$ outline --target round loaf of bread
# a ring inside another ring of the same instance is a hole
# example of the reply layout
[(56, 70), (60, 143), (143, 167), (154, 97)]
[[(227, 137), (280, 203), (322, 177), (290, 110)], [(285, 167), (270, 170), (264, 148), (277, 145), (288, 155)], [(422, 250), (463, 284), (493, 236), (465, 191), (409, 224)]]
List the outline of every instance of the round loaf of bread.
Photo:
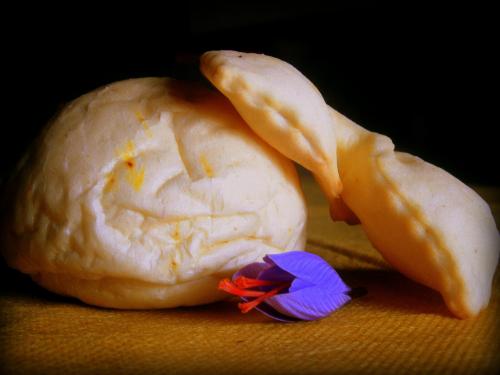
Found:
[(225, 297), (217, 288), (217, 282), (248, 263), (260, 260), (265, 254), (305, 248), (306, 208), (296, 172), (292, 163), (256, 137), (226, 99), (222, 95), (198, 86), (164, 78), (143, 78), (118, 82), (96, 90), (71, 102), (50, 122), (24, 159), (11, 183), (10, 206), (3, 227), (4, 244), (1, 251), (10, 266), (30, 275), (37, 283), (54, 292), (75, 297), (89, 304), (118, 308), (160, 308), (208, 303)]

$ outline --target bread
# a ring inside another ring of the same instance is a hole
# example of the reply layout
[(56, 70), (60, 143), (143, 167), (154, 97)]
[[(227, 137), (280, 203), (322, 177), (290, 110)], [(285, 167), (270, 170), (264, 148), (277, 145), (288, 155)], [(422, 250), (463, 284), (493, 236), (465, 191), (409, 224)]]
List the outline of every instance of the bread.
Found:
[(450, 311), (459, 318), (476, 317), (488, 304), (491, 294), (492, 283), (499, 259), (500, 237), (490, 207), (475, 191), (444, 170), (410, 154), (394, 151), (394, 145), (388, 137), (368, 131), (331, 109), (332, 125), (336, 128), (339, 168), (344, 188), (341, 197), (360, 220), (368, 238), (390, 264), (410, 278), (440, 292)]
[(118, 308), (160, 308), (207, 303), (225, 298), (217, 289), (218, 280), (233, 273), (242, 266), (261, 259), (265, 254), (304, 249), (305, 239), (306, 209), (296, 172), (292, 163), (255, 136), (226, 99), (220, 94), (194, 85), (163, 78), (144, 78), (118, 82), (96, 90), (71, 102), (48, 125), (21, 164), (11, 184), (10, 208), (4, 222), (2, 253), (10, 266), (30, 275), (37, 283), (54, 292), (75, 297), (89, 304)]
[(329, 198), (337, 197), (342, 189), (337, 167), (337, 158), (335, 136), (327, 106), (321, 94), (316, 87), (293, 66), (273, 57), (261, 54), (245, 53), (234, 51), (210, 51), (201, 56), (201, 71), (233, 104), (240, 114), (259, 136), (286, 156), (313, 172), (322, 189)]

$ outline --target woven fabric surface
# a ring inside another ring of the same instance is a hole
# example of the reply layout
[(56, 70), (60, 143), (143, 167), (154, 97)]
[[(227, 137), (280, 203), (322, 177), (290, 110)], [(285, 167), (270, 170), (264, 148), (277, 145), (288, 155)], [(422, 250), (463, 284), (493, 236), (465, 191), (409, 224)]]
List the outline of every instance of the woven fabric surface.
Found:
[[(245, 314), (240, 313), (234, 300), (198, 307), (148, 311), (126, 311), (96, 308), (68, 298), (57, 296), (45, 291), (17, 272), (6, 270), (1, 289), (0, 373), (7, 374), (301, 374), (495, 374), (500, 368), (499, 324), (500, 308), (500, 271), (496, 274), (490, 306), (475, 319), (459, 320), (450, 314), (438, 293), (413, 282), (391, 269), (369, 243), (359, 227), (332, 222), (329, 218), (327, 204), (311, 178), (306, 176), (303, 180), (309, 209), (308, 250), (324, 257), (351, 287), (365, 287), (368, 294), (354, 300), (328, 317), (318, 321), (286, 324), (273, 321), (255, 311)], [(500, 202), (500, 189), (483, 189), (477, 190), (490, 203), (498, 223)]]

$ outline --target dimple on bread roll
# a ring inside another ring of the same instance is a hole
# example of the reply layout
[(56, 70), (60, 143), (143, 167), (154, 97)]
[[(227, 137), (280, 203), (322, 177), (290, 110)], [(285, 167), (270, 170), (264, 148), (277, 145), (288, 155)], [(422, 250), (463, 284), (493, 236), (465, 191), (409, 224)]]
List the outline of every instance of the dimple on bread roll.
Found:
[(225, 298), (217, 289), (218, 280), (233, 273), (242, 266), (261, 259), (265, 254), (305, 248), (306, 208), (293, 163), (256, 137), (223, 95), (201, 87), (164, 78), (144, 78), (119, 82), (98, 89), (71, 102), (49, 123), (20, 165), (9, 186), (9, 208), (4, 219), (2, 253), (10, 266), (30, 275), (37, 283), (54, 292), (75, 297), (90, 304), (118, 308), (160, 308), (207, 303)]

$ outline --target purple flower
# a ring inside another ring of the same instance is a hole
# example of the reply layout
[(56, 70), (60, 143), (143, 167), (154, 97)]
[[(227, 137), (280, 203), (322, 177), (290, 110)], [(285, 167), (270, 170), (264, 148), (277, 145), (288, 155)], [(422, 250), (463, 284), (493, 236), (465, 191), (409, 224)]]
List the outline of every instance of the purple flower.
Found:
[(349, 292), (350, 288), (346, 286), (334, 269), (320, 257), (311, 253), (300, 251), (293, 251), (279, 254), (266, 255), (263, 262), (258, 262), (247, 265), (233, 275), (232, 280), (225, 279), (220, 282), (219, 289), (241, 297), (244, 302), (238, 304), (240, 309), (244, 314), (254, 308), (275, 319), (283, 321), (312, 320), (319, 319), (327, 316), (350, 300)]

